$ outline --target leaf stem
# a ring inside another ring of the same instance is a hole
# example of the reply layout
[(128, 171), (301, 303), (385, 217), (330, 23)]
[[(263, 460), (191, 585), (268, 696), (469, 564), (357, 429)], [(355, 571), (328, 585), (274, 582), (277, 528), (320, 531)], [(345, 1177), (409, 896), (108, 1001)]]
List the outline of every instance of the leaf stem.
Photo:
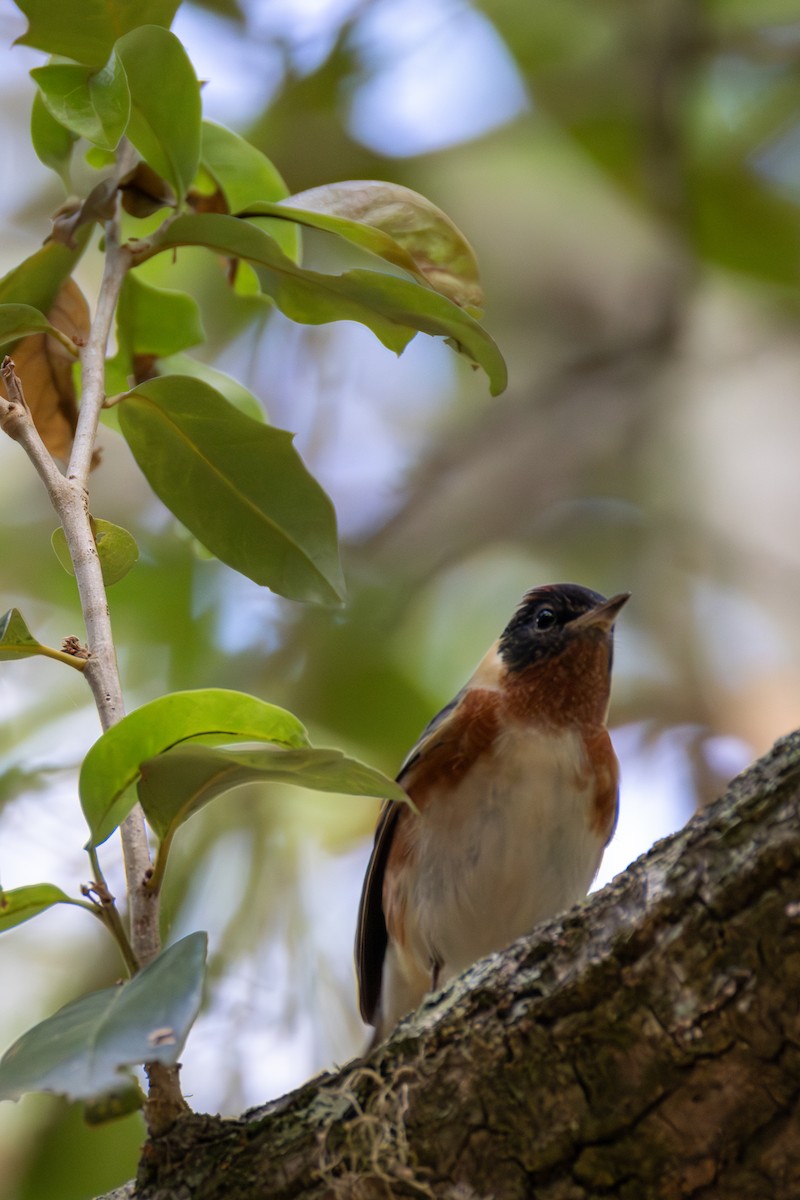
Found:
[(93, 875), (93, 892), (96, 897), (96, 903), (89, 905), (94, 913), (102, 920), (117, 943), (130, 975), (135, 975), (139, 969), (139, 964), (121, 920), (113, 895), (109, 891), (99, 860), (96, 847), (89, 845), (86, 848), (91, 862)]
[(176, 826), (173, 826), (167, 833), (159, 845), (156, 853), (153, 871), (145, 887), (157, 895), (162, 885), (168, 857)]
[(87, 660), (39, 643), (37, 654), (48, 657), (54, 660), (65, 663), (82, 672), (86, 669)]

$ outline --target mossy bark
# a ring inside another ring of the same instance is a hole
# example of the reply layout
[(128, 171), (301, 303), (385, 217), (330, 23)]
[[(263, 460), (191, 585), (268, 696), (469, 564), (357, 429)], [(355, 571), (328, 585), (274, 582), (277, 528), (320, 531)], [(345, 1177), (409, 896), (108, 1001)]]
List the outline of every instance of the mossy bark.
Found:
[(443, 1197), (452, 1200), (582, 1200), (610, 1196), (633, 1200), (795, 1200), (800, 1194), (800, 732), (787, 738), (731, 785), (727, 795), (654, 849), (588, 903), (482, 963), (426, 1004), (367, 1059), (312, 1081), (293, 1094), (234, 1121), (190, 1114), (145, 1147), (133, 1200), (289, 1200), (295, 1198)]

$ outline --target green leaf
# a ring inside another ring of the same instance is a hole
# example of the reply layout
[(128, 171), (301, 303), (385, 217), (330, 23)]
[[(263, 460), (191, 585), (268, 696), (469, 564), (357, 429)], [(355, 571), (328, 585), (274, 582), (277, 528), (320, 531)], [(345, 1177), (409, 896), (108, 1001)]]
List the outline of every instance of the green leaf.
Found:
[(70, 167), (72, 152), (77, 136), (55, 119), (45, 105), (41, 93), (37, 90), (34, 96), (31, 115), (31, 138), (34, 151), (42, 163), (52, 169), (61, 177), (68, 192), (71, 188)]
[(86, 246), (92, 231), (91, 226), (87, 224), (77, 229), (74, 235), (74, 247), (69, 247), (62, 242), (51, 240), (0, 279), (0, 303), (5, 304), (13, 303), (30, 305), (42, 312), (50, 310), (63, 283), (72, 273)]
[(338, 556), (335, 514), (329, 498), (309, 473), (293, 446), (291, 433), (257, 423), (227, 403), (217, 392), (197, 379), (168, 375), (139, 385), (117, 403), (120, 427), (139, 465), (156, 494), (205, 547), (235, 570), (293, 600), (337, 603), (345, 591)]
[(62, 55), (83, 64), (100, 67), (107, 61), (115, 41), (130, 30), (145, 24), (169, 27), (181, 0), (69, 0), (16, 0), (17, 5), (29, 20), (29, 29), (16, 41), (55, 55)]
[(42, 653), (43, 649), (42, 644), (37, 641), (30, 632), (18, 609), (13, 607), (5, 613), (0, 620), (0, 661), (6, 661), (31, 656)]
[(309, 226), (335, 233), (408, 271), (454, 302), (478, 315), (484, 302), (475, 255), (464, 235), (445, 213), (420, 194), (398, 184), (368, 180), (357, 180), (330, 184), (293, 195), (275, 205), (256, 205), (254, 210), (279, 215), (282, 210), (292, 219)]
[(67, 664), (78, 670), (84, 670), (86, 663), (85, 658), (52, 648), (37, 641), (30, 632), (17, 608), (13, 608), (0, 617), (0, 661), (7, 661), (37, 655), (48, 657)]
[(378, 771), (334, 749), (306, 747), (296, 749), (228, 750), (193, 745), (176, 747), (142, 764), (138, 793), (148, 821), (160, 839), (171, 838), (178, 826), (207, 802), (224, 792), (242, 784), (265, 781), (291, 784), (326, 792), (388, 798), (408, 802), (408, 796), (400, 786)]
[(35, 1026), (14, 1043), (0, 1061), (0, 1098), (16, 1100), (29, 1091), (53, 1092), (71, 1099), (92, 1100), (129, 1091), (132, 1084), (130, 1066), (156, 1061), (169, 1066), (178, 1061), (187, 1036), (199, 1010), (204, 978), (207, 941), (205, 933), (193, 933), (166, 950), (127, 983), (89, 994), (61, 1008), (56, 1014)]
[(208, 214), (181, 216), (140, 246), (140, 259), (183, 245), (204, 245), (229, 257), (244, 258), (256, 265), (262, 287), (288, 317), (301, 323), (318, 324), (349, 318), (368, 326), (386, 347), (400, 353), (418, 330), (447, 338), (451, 345), (486, 370), (493, 395), (504, 390), (507, 380), (506, 365), (496, 345), (484, 329), (463, 310), (443, 296), (414, 282), (366, 270), (353, 270), (340, 275), (327, 275), (300, 268), (283, 254), (273, 239), (249, 223), (229, 216)]
[(93, 168), (99, 170), (114, 167), (116, 160), (116, 156), (114, 152), (103, 150), (95, 146), (90, 146), (86, 151), (84, 158), (87, 164)]
[(42, 333), (48, 333), (55, 337), (75, 354), (77, 354), (75, 344), (62, 332), (54, 328), (42, 313), (29, 304), (0, 304), (0, 346), (8, 344), (26, 336)]
[(117, 342), (132, 355), (144, 354), (159, 357), (175, 354), (205, 340), (199, 306), (192, 297), (183, 292), (156, 287), (143, 281), (133, 272), (128, 272), (124, 281), (117, 311)]
[[(133, 536), (124, 528), (101, 519), (92, 518), (92, 527), (95, 538), (104, 583), (107, 588), (125, 577), (138, 560), (139, 554), (138, 546)], [(58, 560), (67, 573), (74, 575), (74, 569), (63, 529), (60, 525), (51, 536), (51, 544)]]
[(144, 25), (131, 31), (117, 42), (116, 48), (126, 72), (132, 103), (131, 116), (127, 136), (151, 168), (172, 186), (179, 200), (183, 198), (196, 174), (200, 156), (201, 107), (199, 85), (190, 61), (181, 43), (173, 34), (157, 25)]
[(234, 378), (219, 370), (184, 353), (178, 353), (159, 359), (156, 365), (159, 375), (179, 375), (188, 376), (203, 381), (225, 398), (229, 403), (254, 420), (264, 423), (266, 418), (263, 406), (257, 397)]
[(143, 1106), (144, 1098), (137, 1080), (132, 1080), (129, 1086), (105, 1094), (97, 1099), (85, 1101), (83, 1111), (83, 1119), (88, 1126), (95, 1126), (117, 1120), (139, 1110)]
[(139, 777), (141, 763), (182, 742), (202, 739), (210, 744), (240, 740), (264, 741), (297, 748), (308, 745), (306, 732), (301, 723), (288, 711), (245, 694), (223, 689), (202, 689), (173, 693), (150, 702), (131, 713), (110, 729), (90, 748), (81, 769), (79, 787), (82, 808), (91, 832), (91, 844), (98, 845), (107, 839), (135, 803), (133, 788)]
[(23, 923), (56, 904), (63, 903), (71, 904), (76, 903), (57, 886), (47, 883), (29, 885), (6, 891), (0, 890), (0, 933)]
[[(236, 212), (260, 201), (270, 202), (280, 200), (288, 195), (288, 190), (278, 170), (266, 156), (244, 139), (225, 127), (206, 120), (202, 124), (201, 163), (222, 192), (230, 212)], [(292, 261), (299, 261), (300, 239), (296, 226), (284, 220), (266, 220), (263, 227)]]
[(31, 74), (40, 88), (44, 103), (54, 119), (67, 129), (105, 150), (114, 150), (126, 129), (130, 117), (131, 99), (125, 72), (116, 52), (112, 52), (109, 62), (101, 70), (94, 72), (90, 67), (63, 63), (51, 64), (31, 70)]

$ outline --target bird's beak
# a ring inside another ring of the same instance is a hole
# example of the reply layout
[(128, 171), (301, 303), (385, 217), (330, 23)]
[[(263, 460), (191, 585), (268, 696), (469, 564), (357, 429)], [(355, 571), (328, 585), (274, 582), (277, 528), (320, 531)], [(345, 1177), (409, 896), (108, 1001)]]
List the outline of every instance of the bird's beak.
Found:
[(570, 630), (596, 628), (604, 632), (611, 630), (619, 613), (630, 597), (630, 592), (619, 593), (571, 621), (567, 628)]

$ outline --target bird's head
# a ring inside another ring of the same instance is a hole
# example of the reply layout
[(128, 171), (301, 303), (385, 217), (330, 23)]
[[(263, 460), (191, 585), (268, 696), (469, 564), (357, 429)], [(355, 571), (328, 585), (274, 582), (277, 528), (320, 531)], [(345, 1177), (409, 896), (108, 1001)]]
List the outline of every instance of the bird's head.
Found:
[(613, 654), (613, 626), (630, 593), (620, 593), (608, 599), (593, 590), (574, 584), (555, 584), (537, 587), (526, 593), (499, 640), (498, 651), (510, 684), (517, 682), (526, 689), (534, 688), (542, 700), (546, 688), (548, 699), (545, 709), (563, 710), (572, 706), (576, 714), (585, 708), (604, 712), (608, 700), (609, 680)]

